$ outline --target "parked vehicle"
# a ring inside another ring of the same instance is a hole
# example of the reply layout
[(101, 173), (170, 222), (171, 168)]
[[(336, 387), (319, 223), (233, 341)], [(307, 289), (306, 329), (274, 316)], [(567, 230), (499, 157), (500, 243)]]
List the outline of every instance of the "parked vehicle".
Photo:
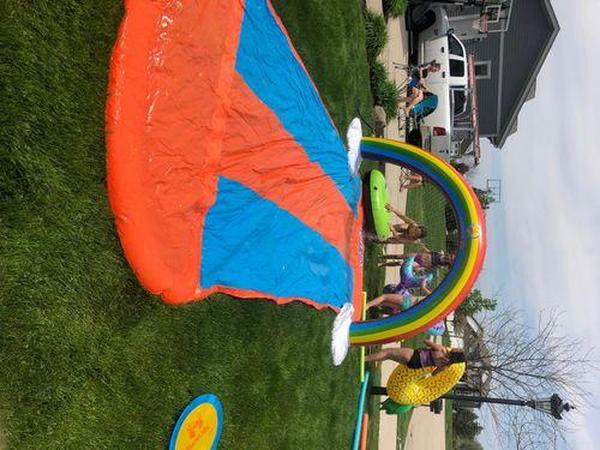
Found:
[(450, 27), (446, 10), (441, 6), (433, 6), (425, 12), (426, 20), (421, 22), (423, 29), (418, 33), (417, 52), (419, 65), (434, 61), (440, 64), (441, 68), (438, 72), (430, 72), (425, 80), (429, 91), (438, 96), (438, 103), (436, 109), (418, 121), (418, 133), (413, 132), (409, 138), (415, 140), (420, 133), (421, 145), (447, 160), (457, 156), (459, 152), (459, 143), (452, 141), (453, 122), (455, 118), (465, 116), (468, 112), (468, 71), (467, 56), (465, 48), (461, 41), (456, 37)]

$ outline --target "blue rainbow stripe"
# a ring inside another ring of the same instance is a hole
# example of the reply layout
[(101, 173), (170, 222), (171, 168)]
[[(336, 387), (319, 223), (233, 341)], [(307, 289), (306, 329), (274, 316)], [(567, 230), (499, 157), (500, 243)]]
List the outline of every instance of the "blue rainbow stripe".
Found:
[(459, 222), (460, 244), (451, 270), (440, 285), (425, 299), (409, 309), (383, 319), (356, 322), (352, 324), (350, 331), (350, 342), (355, 345), (368, 345), (392, 341), (413, 336), (430, 327), (444, 318), (462, 302), (471, 289), (481, 269), (485, 253), (486, 244), (485, 235), (485, 223), (482, 210), (476, 195), (459, 173), (444, 161), (421, 149), (401, 142), (374, 138), (364, 138), (361, 143), (361, 154), (366, 158), (401, 165), (424, 175), (446, 195), (455, 212)]

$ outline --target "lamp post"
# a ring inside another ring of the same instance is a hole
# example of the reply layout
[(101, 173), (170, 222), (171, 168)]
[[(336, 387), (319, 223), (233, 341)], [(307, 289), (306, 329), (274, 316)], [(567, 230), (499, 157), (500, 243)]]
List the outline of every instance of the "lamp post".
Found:
[[(446, 394), (439, 398), (450, 400), (476, 402), (485, 403), (500, 404), (516, 406), (527, 406), (535, 410), (548, 414), (558, 420), (562, 420), (562, 413), (575, 409), (575, 407), (563, 401), (558, 394), (554, 394), (548, 398), (533, 400), (526, 400), (508, 399), (494, 398), (478, 396), (465, 395)], [(387, 395), (387, 389), (379, 386), (371, 386), (370, 391), (370, 395)]]
[(562, 413), (576, 408), (568, 403), (564, 403), (557, 393), (548, 398), (535, 400), (522, 400), (506, 399), (482, 397), (478, 396), (462, 395), (448, 394), (441, 397), (445, 399), (452, 400), (475, 401), (475, 402), (501, 404), (519, 406), (527, 406), (533, 409), (550, 415), (558, 420), (562, 420)]

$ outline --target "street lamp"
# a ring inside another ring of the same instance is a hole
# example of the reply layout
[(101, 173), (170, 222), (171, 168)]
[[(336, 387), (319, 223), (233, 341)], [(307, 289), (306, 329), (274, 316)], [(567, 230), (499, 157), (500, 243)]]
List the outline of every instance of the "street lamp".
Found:
[(532, 407), (534, 409), (551, 415), (555, 418), (560, 420), (562, 418), (561, 414), (566, 411), (567, 412), (575, 408), (568, 403), (563, 403), (562, 399), (556, 394), (553, 394), (550, 398), (546, 399), (538, 400), (533, 400), (528, 402), (528, 406)]
[[(495, 398), (467, 395), (445, 394), (439, 398), (450, 400), (473, 402), (500, 404), (518, 406), (527, 406), (533, 409), (550, 415), (558, 420), (562, 420), (562, 413), (576, 408), (568, 403), (564, 403), (558, 394), (554, 394), (550, 397), (545, 399), (531, 400), (523, 400)], [(378, 386), (371, 386), (370, 391), (370, 395), (387, 395), (387, 388)]]
[(506, 399), (482, 397), (478, 396), (448, 394), (441, 397), (445, 399), (487, 403), (501, 404), (519, 406), (527, 406), (535, 410), (543, 412), (553, 417), (558, 420), (562, 420), (562, 413), (576, 408), (568, 403), (564, 403), (558, 394), (554, 394), (550, 397), (545, 399), (531, 400), (522, 400)]

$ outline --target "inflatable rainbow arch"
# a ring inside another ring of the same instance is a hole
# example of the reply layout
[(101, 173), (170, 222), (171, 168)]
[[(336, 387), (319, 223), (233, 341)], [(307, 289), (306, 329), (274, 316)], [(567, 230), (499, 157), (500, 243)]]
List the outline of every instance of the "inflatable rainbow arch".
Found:
[(350, 343), (354, 345), (368, 345), (393, 341), (411, 337), (429, 328), (452, 312), (466, 297), (471, 290), (483, 264), (486, 247), (486, 231), (482, 208), (474, 192), (461, 175), (445, 161), (417, 147), (405, 143), (374, 138), (364, 138), (361, 143), (361, 153), (364, 158), (397, 164), (424, 175), (446, 195), (456, 214), (459, 230), (459, 246), (454, 263), (449, 273), (432, 294), (411, 308), (383, 319), (353, 322), (350, 329)]

